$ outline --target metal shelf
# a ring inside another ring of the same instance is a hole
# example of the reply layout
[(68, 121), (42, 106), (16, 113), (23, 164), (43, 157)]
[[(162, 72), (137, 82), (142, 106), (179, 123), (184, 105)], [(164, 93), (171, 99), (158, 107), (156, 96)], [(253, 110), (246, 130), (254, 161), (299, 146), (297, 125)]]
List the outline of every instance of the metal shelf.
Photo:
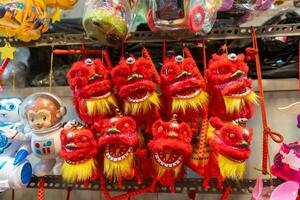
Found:
[[(214, 180), (211, 181), (211, 189), (206, 189), (202, 187), (203, 179), (199, 178), (195, 179), (185, 179), (181, 181), (176, 182), (175, 192), (179, 193), (191, 191), (195, 191), (197, 193), (206, 193), (210, 194), (214, 193), (222, 193), (223, 191), (218, 189), (216, 185), (216, 181)], [(73, 184), (69, 184), (64, 182), (60, 176), (44, 176), (45, 184), (45, 189), (66, 189), (71, 187), (75, 190), (99, 190), (100, 186), (99, 185), (99, 181), (93, 181), (89, 183), (88, 187), (84, 187), (84, 183)], [(240, 182), (232, 181), (225, 181), (224, 186), (225, 187), (230, 185), (232, 188), (232, 193), (239, 194), (248, 194), (252, 192), (254, 185), (255, 187), (256, 180), (252, 179), (246, 179)], [(130, 190), (135, 190), (143, 188), (149, 186), (152, 182), (146, 182), (139, 186), (136, 181), (124, 181), (124, 185), (120, 188), (115, 184), (107, 183), (107, 189), (110, 191), (122, 191), (126, 192)], [(276, 186), (282, 183), (283, 181), (278, 179), (274, 179), (270, 180), (265, 178), (264, 182), (264, 186)], [(39, 177), (33, 177), (27, 188), (38, 188), (39, 182)], [(169, 188), (165, 187), (158, 187), (157, 192), (164, 193), (168, 193), (170, 192)]]
[[(148, 31), (144, 32), (134, 32), (129, 34), (128, 38), (125, 43), (142, 43), (157, 42), (161, 42), (165, 40), (169, 42), (176, 42), (180, 41), (189, 42), (197, 41), (201, 39), (212, 40), (237, 39), (243, 39), (251, 37), (250, 31), (250, 27), (230, 27), (226, 28), (213, 28), (210, 33), (205, 36), (194, 36), (188, 33), (183, 31), (177, 32), (172, 32), (172, 34), (161, 33), (156, 33)], [(71, 34), (62, 32), (64, 33), (57, 33), (43, 34), (41, 38), (37, 41), (26, 43), (10, 39), (11, 43), (15, 46), (40, 47), (43, 46), (75, 45), (80, 45), (83, 41), (87, 44), (97, 44), (96, 42), (91, 40), (84, 34)], [(300, 23), (295, 24), (274, 25), (255, 27), (257, 38), (269, 37), (290, 36), (300, 36)], [(0, 45), (3, 45), (6, 40), (5, 38), (0, 38)], [(189, 39), (178, 39), (178, 33), (185, 38), (191, 38)]]
[[(263, 82), (264, 91), (266, 92), (270, 92), (291, 91), (298, 91), (298, 79), (292, 78), (289, 78), (285, 79), (264, 79)], [(26, 97), (31, 94), (37, 92), (42, 92), (49, 91), (49, 87), (29, 87), (25, 88), (17, 88), (13, 91), (12, 88), (4, 88), (4, 92), (0, 92), (0, 98), (7, 97), (11, 97), (13, 96), (18, 97), (22, 97), (20, 98)], [(51, 92), (56, 95), (62, 97), (71, 97), (73, 96), (69, 86), (60, 86), (58, 87), (52, 87), (52, 88)], [(257, 80), (253, 80), (253, 87), (255, 91), (258, 91), (258, 87)]]

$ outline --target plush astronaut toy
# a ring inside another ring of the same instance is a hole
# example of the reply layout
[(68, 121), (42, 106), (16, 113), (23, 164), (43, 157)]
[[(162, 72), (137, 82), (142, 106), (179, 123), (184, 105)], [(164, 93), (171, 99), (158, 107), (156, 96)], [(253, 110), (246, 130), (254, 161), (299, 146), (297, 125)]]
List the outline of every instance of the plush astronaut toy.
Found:
[(29, 137), (23, 133), (24, 126), (21, 122), (19, 115), (19, 111), (22, 101), (17, 98), (9, 98), (0, 100), (0, 193), (10, 188), (14, 188), (14, 189), (26, 187), (30, 180), (32, 176), (32, 168), (30, 163), (26, 159), (30, 152), (30, 148)]
[(60, 175), (63, 162), (60, 156), (61, 150), (61, 142), (60, 137), (62, 129), (61, 121), (66, 113), (66, 108), (62, 106), (61, 100), (56, 96), (52, 94), (48, 93), (35, 93), (25, 99), (21, 107), (21, 116), (24, 122), (27, 123), (30, 128), (31, 137), (31, 148), (35, 156), (41, 159), (34, 167), (33, 171), (36, 176), (42, 176), (50, 174), (52, 170), (54, 175)]

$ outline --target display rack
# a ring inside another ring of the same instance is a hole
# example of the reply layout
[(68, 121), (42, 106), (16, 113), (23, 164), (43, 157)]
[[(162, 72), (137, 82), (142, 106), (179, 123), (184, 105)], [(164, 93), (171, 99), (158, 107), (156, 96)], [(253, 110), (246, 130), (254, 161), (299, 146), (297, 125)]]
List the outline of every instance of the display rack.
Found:
[[(162, 32), (156, 33), (148, 31), (130, 33), (125, 43), (142, 43), (157, 42), (161, 42), (165, 40), (169, 42), (177, 42), (175, 41), (190, 42), (197, 41), (202, 39), (211, 40), (243, 39), (247, 38), (251, 38), (250, 27), (231, 27), (227, 28), (213, 28), (210, 33), (205, 36), (195, 36), (188, 39), (178, 39), (178, 34), (174, 33), (173, 37)], [(11, 38), (10, 41), (14, 46), (39, 47), (45, 46), (78, 45), (82, 44), (83, 40), (87, 44), (95, 44), (95, 42), (91, 40), (84, 34), (53, 33), (43, 34), (41, 38), (37, 41), (32, 42), (28, 43), (17, 41)], [(269, 37), (290, 36), (300, 36), (300, 23), (295, 24), (274, 25), (255, 27), (257, 38)], [(0, 45), (4, 45), (6, 38), (0, 38)], [(186, 32), (181, 32), (179, 33), (183, 36), (190, 35)]]
[[(211, 181), (211, 189), (206, 189), (202, 187), (203, 179), (199, 178), (189, 178), (183, 180), (176, 183), (175, 192), (177, 193), (181, 193), (189, 191), (194, 191), (197, 193), (205, 193), (209, 194), (216, 193), (222, 193), (223, 191), (218, 189), (216, 185), (216, 181), (214, 180)], [(99, 181), (94, 181), (89, 183), (88, 187), (85, 187), (84, 184), (68, 184), (64, 182), (60, 176), (44, 176), (45, 184), (45, 189), (66, 189), (70, 187), (75, 190), (95, 190), (93, 191), (100, 190)], [(256, 180), (252, 179), (246, 179), (240, 182), (234, 181), (225, 181), (224, 185), (225, 187), (230, 185), (232, 189), (232, 193), (239, 194), (248, 194), (252, 192), (254, 185), (255, 187)], [(116, 184), (107, 184), (107, 189), (111, 191), (126, 192), (130, 190), (135, 190), (143, 188), (148, 186), (152, 183), (146, 182), (139, 186), (136, 181), (126, 181), (120, 189)], [(264, 179), (263, 181), (265, 187), (270, 186), (276, 186), (283, 182), (282, 180), (278, 179)], [(39, 177), (33, 177), (27, 188), (37, 188), (39, 183)], [(158, 187), (156, 192), (163, 193), (168, 193), (171, 191), (166, 187)]]
[[(298, 79), (294, 78), (289, 78), (285, 79), (264, 79), (263, 82), (264, 91), (267, 92), (271, 92), (290, 91), (297, 91), (299, 90), (298, 85)], [(50, 89), (47, 87), (28, 87), (24, 88), (14, 88), (16, 89), (8, 88), (4, 88), (5, 93), (0, 93), (0, 97), (8, 97), (15, 96), (23, 98), (33, 93), (38, 92), (48, 91)], [(56, 87), (52, 87), (51, 92), (56, 95), (62, 97), (71, 97), (73, 96), (69, 86), (60, 86)], [(258, 87), (257, 80), (253, 80), (253, 87), (255, 91), (258, 91)]]

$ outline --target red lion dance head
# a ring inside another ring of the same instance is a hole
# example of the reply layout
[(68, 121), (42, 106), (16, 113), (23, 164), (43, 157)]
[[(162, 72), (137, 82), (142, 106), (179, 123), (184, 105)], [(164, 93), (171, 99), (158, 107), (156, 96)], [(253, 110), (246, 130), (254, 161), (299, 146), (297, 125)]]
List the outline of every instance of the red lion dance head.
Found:
[(186, 160), (190, 155), (192, 151), (192, 145), (190, 144), (192, 137), (192, 133), (188, 124), (184, 123), (179, 124), (176, 119), (176, 114), (170, 122), (165, 122), (161, 120), (156, 121), (153, 125), (152, 129), (152, 133), (154, 138), (149, 142), (148, 146), (151, 152), (151, 158), (154, 169), (153, 174), (153, 179), (152, 190), (155, 190), (157, 182), (164, 186), (170, 186), (172, 192), (174, 192), (175, 180), (183, 178), (184, 174), (184, 164)]
[(156, 91), (156, 85), (153, 81), (153, 79), (158, 83), (160, 83), (160, 78), (151, 59), (149, 54), (145, 48), (143, 50), (143, 57), (141, 57), (136, 60), (132, 57), (127, 58), (126, 60), (122, 58), (118, 65), (112, 71), (112, 79), (114, 84), (123, 103), (124, 114), (132, 116), (141, 124), (147, 123), (147, 128), (150, 133), (152, 122), (156, 120), (159, 116), (158, 111), (160, 107), (160, 101), (158, 95)]
[(101, 131), (102, 135), (98, 141), (99, 145), (103, 151), (104, 155), (104, 169), (104, 174), (110, 181), (118, 180), (119, 186), (121, 186), (123, 178), (127, 179), (131, 179), (135, 176), (140, 180), (137, 173), (135, 152), (139, 143), (139, 139), (137, 131), (136, 122), (130, 117), (123, 117), (117, 110), (117, 116), (112, 118), (103, 120), (101, 124)]
[(208, 104), (208, 96), (205, 90), (205, 82), (197, 66), (188, 49), (186, 47), (184, 50), (186, 57), (184, 58), (181, 56), (172, 56), (165, 61), (160, 73), (162, 81), (161, 86), (167, 118), (171, 117), (172, 113), (177, 113), (180, 121), (186, 121), (192, 122), (193, 126), (192, 127), (193, 132), (198, 132), (198, 122), (204, 107)]
[(74, 63), (68, 74), (68, 82), (74, 94), (73, 100), (77, 113), (82, 121), (91, 125), (96, 122), (106, 117), (112, 116), (117, 105), (116, 99), (113, 93), (113, 88), (111, 80), (110, 81), (109, 76), (111, 65), (107, 54), (105, 54), (106, 62), (109, 65), (105, 65), (100, 59), (88, 59)]
[(247, 77), (249, 69), (248, 65), (244, 61), (245, 56), (242, 54), (237, 55), (232, 53), (228, 55), (224, 54), (220, 55), (214, 54), (212, 59), (210, 60), (208, 68), (206, 73), (207, 75), (207, 84), (208, 92), (210, 96), (209, 110), (212, 116), (218, 117), (224, 121), (229, 121), (236, 120), (239, 122), (245, 122), (252, 117), (253, 113), (253, 104), (257, 102), (257, 95), (253, 92), (251, 84), (252, 84), (252, 80)]
[(82, 126), (78, 126), (76, 125), (62, 131), (61, 136), (62, 146), (61, 157), (65, 160), (63, 166), (62, 171), (62, 175), (65, 180), (72, 183), (77, 182), (81, 182), (96, 178), (97, 176), (97, 165), (96, 161), (97, 149), (97, 142), (95, 139), (92, 131)]
[(234, 123), (223, 123), (219, 118), (215, 117), (210, 120), (211, 127), (209, 127), (208, 134), (208, 142), (211, 149), (209, 160), (204, 173), (205, 177), (204, 184), (205, 187), (209, 187), (209, 179), (218, 177), (218, 186), (222, 189), (222, 182), (224, 178), (238, 179), (242, 179), (244, 171), (245, 171), (246, 163), (245, 161), (249, 158), (250, 154), (250, 146), (252, 138), (253, 133), (251, 127), (250, 129), (242, 127)]

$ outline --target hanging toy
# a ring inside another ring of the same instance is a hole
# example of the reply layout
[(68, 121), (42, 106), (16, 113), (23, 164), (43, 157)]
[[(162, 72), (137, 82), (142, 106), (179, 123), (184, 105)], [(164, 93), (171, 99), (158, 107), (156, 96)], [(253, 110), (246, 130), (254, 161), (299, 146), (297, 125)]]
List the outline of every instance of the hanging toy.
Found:
[(45, 2), (41, 0), (17, 0), (13, 1), (9, 0), (5, 0), (0, 2), (0, 34), (4, 37), (14, 37), (25, 42), (28, 42), (32, 40), (36, 40), (40, 38), (41, 34), (48, 30), (49, 20), (46, 10)]
[(136, 120), (139, 127), (146, 128), (146, 132), (150, 133), (153, 122), (157, 120), (159, 117), (160, 101), (158, 93), (156, 91), (156, 85), (153, 80), (158, 84), (160, 83), (160, 78), (158, 74), (150, 56), (147, 50), (143, 47), (143, 57), (136, 59), (130, 56), (126, 59), (122, 57), (119, 63), (116, 67), (112, 69), (112, 79), (115, 86), (117, 90), (119, 96), (123, 103), (124, 114), (131, 116)]
[(190, 143), (192, 139), (192, 133), (187, 123), (177, 123), (177, 114), (174, 114), (172, 120), (167, 122), (160, 120), (156, 121), (153, 125), (152, 129), (152, 133), (154, 138), (149, 142), (148, 147), (151, 153), (151, 157), (153, 168), (153, 176), (152, 191), (155, 191), (158, 182), (163, 186), (171, 187), (171, 192), (175, 192), (175, 180), (179, 180), (183, 178), (185, 173), (184, 169), (184, 165), (186, 161), (190, 156), (192, 151), (192, 146)]
[(103, 154), (103, 172), (105, 177), (111, 181), (117, 181), (119, 187), (122, 187), (122, 179), (130, 180), (136, 177), (140, 185), (141, 183), (141, 179), (138, 171), (137, 164), (137, 160), (136, 151), (140, 141), (139, 140), (136, 123), (131, 117), (125, 117), (121, 115), (118, 109), (117, 109), (115, 117), (108, 119), (103, 120), (101, 124), (101, 131), (102, 135), (99, 139), (99, 145)]
[(74, 63), (67, 75), (68, 82), (73, 93), (73, 101), (78, 115), (82, 121), (92, 126), (97, 122), (104, 118), (113, 116), (114, 112), (117, 107), (117, 101), (113, 92), (113, 88), (112, 83), (109, 77), (111, 66), (109, 58), (107, 54), (104, 54), (107, 65), (99, 59), (88, 59)]
[(76, 4), (78, 0), (44, 0), (45, 3), (47, 7), (56, 9), (55, 10), (51, 15), (50, 15), (52, 19), (52, 23), (57, 22), (55, 21), (60, 21), (60, 17), (62, 10), (60, 9), (67, 10), (71, 10), (75, 4)]
[(298, 195), (299, 186), (298, 183), (291, 181), (285, 182), (274, 188), (275, 187), (264, 187), (262, 178), (260, 177), (258, 177), (256, 181), (256, 184), (254, 188), (253, 189), (252, 196), (252, 200), (276, 200), (281, 199), (296, 200)]
[(97, 155), (97, 142), (92, 131), (84, 126), (80, 125), (73, 121), (70, 121), (64, 128), (61, 134), (62, 149), (61, 154), (62, 159), (64, 159), (64, 163), (62, 169), (62, 176), (64, 180), (70, 183), (83, 182), (88, 183), (87, 181), (91, 180), (95, 180), (98, 176), (97, 161), (96, 159)]
[(25, 188), (29, 183), (31, 179), (32, 175), (32, 168), (30, 163), (26, 159), (30, 153), (30, 137), (26, 134), (24, 134), (24, 125), (21, 121), (19, 116), (19, 112), (22, 101), (17, 98), (10, 98), (6, 99), (1, 99), (0, 102), (0, 193), (11, 188), (14, 189)]
[(165, 61), (160, 73), (162, 81), (161, 82), (162, 97), (164, 104), (163, 114), (169, 119), (172, 117), (172, 113), (177, 113), (179, 122), (190, 122), (192, 130), (194, 134), (198, 134), (198, 124), (203, 113), (203, 109), (208, 105), (208, 96), (205, 90), (205, 82), (197, 66), (195, 61), (187, 48), (184, 48), (185, 57), (179, 56), (171, 56)]
[(257, 103), (257, 96), (252, 88), (252, 80), (247, 77), (249, 69), (248, 65), (244, 61), (245, 56), (242, 54), (237, 55), (232, 53), (228, 55), (224, 54), (220, 55), (214, 54), (210, 62), (206, 73), (207, 83), (207, 89), (210, 96), (209, 109), (211, 115), (219, 118), (224, 121), (229, 121), (236, 120), (237, 123), (243, 124), (247, 122), (253, 115), (253, 105)]
[(209, 188), (209, 182), (211, 178), (217, 178), (217, 186), (221, 189), (223, 189), (223, 185), (222, 183), (225, 178), (236, 180), (242, 180), (246, 165), (246, 161), (250, 155), (250, 146), (253, 134), (252, 129), (245, 128), (240, 126), (235, 123), (223, 123), (219, 118), (215, 117), (210, 120), (210, 126), (208, 130), (208, 141), (211, 152), (209, 156), (209, 160), (207, 165), (204, 171), (204, 178), (203, 187)]
[(203, 34), (207, 33), (212, 29), (215, 19), (217, 6), (216, 1), (208, 0), (189, 0), (185, 1), (179, 0), (175, 1), (167, 0), (150, 0), (150, 8), (147, 15), (147, 19), (149, 28), (153, 31), (162, 30), (162, 31), (183, 30), (188, 30), (193, 33), (199, 33)]
[(289, 144), (283, 144), (281, 147), (279, 151), (275, 156), (273, 165), (271, 167), (271, 173), (275, 176), (287, 181), (293, 181), (297, 182), (300, 187), (300, 172), (299, 174), (300, 168), (300, 143), (297, 141)]
[(107, 45), (119, 45), (124, 41), (131, 23), (133, 17), (129, 3), (125, 0), (108, 1), (102, 0), (88, 0), (86, 3), (86, 7), (83, 18), (83, 26), (88, 36), (93, 39), (98, 41), (100, 44)]
[(60, 137), (62, 129), (61, 121), (66, 113), (66, 108), (62, 106), (62, 101), (56, 96), (52, 94), (48, 93), (40, 92), (31, 95), (25, 99), (21, 107), (20, 111), (22, 119), (25, 123), (29, 126), (30, 130), (28, 134), (31, 134), (31, 148), (34, 155), (38, 158), (40, 158), (40, 160), (34, 167), (33, 171), (35, 175), (40, 177), (42, 176), (49, 175), (52, 171), (54, 175), (60, 175), (63, 162), (60, 156), (61, 150), (61, 141)]
[(44, 0), (45, 4), (49, 7), (54, 8), (60, 8), (65, 10), (69, 10), (73, 8), (73, 7), (77, 2), (79, 0)]

